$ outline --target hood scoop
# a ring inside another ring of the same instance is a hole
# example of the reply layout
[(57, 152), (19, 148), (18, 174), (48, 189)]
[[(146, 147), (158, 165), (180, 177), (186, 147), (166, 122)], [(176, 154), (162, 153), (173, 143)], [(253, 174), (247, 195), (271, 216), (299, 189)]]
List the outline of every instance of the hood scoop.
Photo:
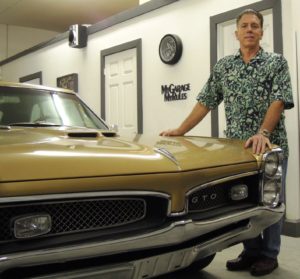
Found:
[(113, 137), (117, 136), (117, 133), (114, 131), (108, 130), (110, 131), (101, 131), (101, 134), (106, 137)]
[(67, 135), (70, 138), (97, 138), (103, 136), (108, 137), (112, 137), (116, 136), (116, 133), (112, 131), (100, 131), (102, 132), (94, 131), (70, 131), (72, 132), (68, 132)]
[(74, 132), (69, 132), (67, 133), (68, 137), (73, 138), (96, 138), (100, 136), (98, 132), (91, 132), (81, 131), (78, 131)]

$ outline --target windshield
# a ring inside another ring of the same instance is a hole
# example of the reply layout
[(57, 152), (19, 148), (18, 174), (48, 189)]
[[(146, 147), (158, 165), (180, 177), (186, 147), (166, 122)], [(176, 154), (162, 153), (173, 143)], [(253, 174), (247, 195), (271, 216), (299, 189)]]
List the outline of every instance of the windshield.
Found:
[(95, 115), (76, 95), (65, 93), (43, 90), (23, 88), (5, 87), (0, 87), (0, 125), (25, 125), (32, 124), (52, 126), (71, 126), (92, 128), (99, 129), (108, 129), (104, 122)]

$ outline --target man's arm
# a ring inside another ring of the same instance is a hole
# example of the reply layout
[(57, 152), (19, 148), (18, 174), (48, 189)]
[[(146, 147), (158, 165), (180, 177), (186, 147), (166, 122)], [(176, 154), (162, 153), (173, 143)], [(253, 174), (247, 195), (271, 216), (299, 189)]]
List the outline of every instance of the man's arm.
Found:
[(178, 128), (164, 131), (160, 133), (160, 136), (182, 136), (196, 126), (207, 114), (210, 110), (209, 108), (198, 102), (197, 102), (192, 111), (188, 116), (182, 123)]
[(274, 130), (280, 119), (282, 113), (284, 109), (284, 105), (283, 101), (279, 100), (273, 102), (270, 106), (267, 111), (263, 122), (257, 134), (251, 137), (247, 140), (245, 144), (245, 148), (249, 148), (252, 144), (252, 149), (253, 153), (257, 154), (261, 154), (265, 152), (266, 147), (271, 148), (271, 144), (269, 138), (265, 135), (263, 135), (267, 133), (263, 133), (264, 130), (270, 132), (270, 133)]

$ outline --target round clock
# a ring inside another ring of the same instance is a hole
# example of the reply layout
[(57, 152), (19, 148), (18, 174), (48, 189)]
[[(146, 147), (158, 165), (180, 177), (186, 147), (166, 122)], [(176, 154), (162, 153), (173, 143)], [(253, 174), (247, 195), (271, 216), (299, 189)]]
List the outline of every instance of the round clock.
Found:
[(160, 58), (164, 63), (169, 64), (174, 64), (178, 62), (182, 54), (182, 44), (181, 40), (177, 35), (171, 34), (166, 34), (161, 40), (159, 46), (159, 54)]

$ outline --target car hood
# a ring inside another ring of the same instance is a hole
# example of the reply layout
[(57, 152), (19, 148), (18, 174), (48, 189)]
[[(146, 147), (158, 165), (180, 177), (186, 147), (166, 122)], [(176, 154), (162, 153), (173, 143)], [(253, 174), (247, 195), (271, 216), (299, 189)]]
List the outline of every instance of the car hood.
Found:
[(29, 180), (52, 179), (107, 176), (175, 172), (201, 169), (257, 161), (250, 151), (243, 148), (243, 142), (222, 139), (199, 137), (152, 137), (137, 135), (132, 138), (124, 138), (96, 130), (68, 128), (64, 127), (58, 128), (30, 128), (15, 127), (6, 130), (0, 129), (0, 182), (24, 181)]

